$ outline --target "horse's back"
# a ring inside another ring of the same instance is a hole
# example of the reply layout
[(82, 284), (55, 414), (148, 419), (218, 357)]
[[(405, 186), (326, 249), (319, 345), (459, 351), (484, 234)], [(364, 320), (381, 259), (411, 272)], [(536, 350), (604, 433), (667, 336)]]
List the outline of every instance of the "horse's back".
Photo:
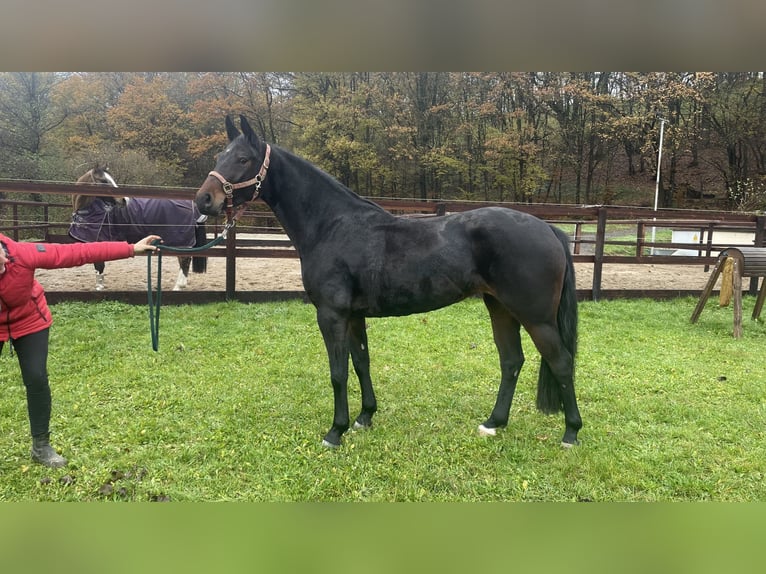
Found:
[(486, 207), (455, 214), (475, 239), (482, 238), (491, 243), (500, 242), (504, 250), (543, 250), (552, 249), (557, 252), (560, 243), (552, 229), (550, 224), (530, 214), (504, 207)]
[(548, 224), (538, 218), (505, 208), (484, 208), (445, 216), (419, 219), (386, 217), (362, 223), (349, 221), (347, 228), (322, 242), (310, 256), (302, 257), (304, 285), (310, 297), (316, 304), (348, 309), (370, 316), (404, 315), (428, 311), (450, 305), (472, 295), (487, 293), (495, 295), (502, 300), (520, 300), (520, 310), (532, 296), (545, 302), (546, 311), (560, 294), (566, 260), (562, 245)]
[(191, 200), (181, 200), (146, 198), (133, 198), (128, 202), (127, 211), (127, 219), (129, 223), (129, 235), (138, 240), (150, 234), (156, 234), (161, 236), (165, 244), (174, 247), (194, 247), (196, 240), (195, 234), (196, 220), (199, 214)]

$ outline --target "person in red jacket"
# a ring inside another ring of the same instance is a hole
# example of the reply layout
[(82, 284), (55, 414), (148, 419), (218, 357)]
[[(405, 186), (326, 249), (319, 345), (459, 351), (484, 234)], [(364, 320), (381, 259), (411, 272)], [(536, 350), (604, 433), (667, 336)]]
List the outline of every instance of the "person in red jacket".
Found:
[(17, 355), (26, 392), (32, 442), (31, 456), (34, 461), (53, 468), (64, 466), (67, 462), (50, 444), (49, 424), (51, 412), (51, 396), (47, 368), (49, 334), (52, 318), (42, 286), (34, 277), (36, 269), (50, 269), (74, 267), (90, 263), (128, 258), (137, 253), (157, 250), (154, 242), (160, 240), (160, 236), (150, 235), (134, 244), (123, 242), (105, 242), (64, 244), (17, 242), (0, 233), (0, 350), (6, 341), (10, 342)]

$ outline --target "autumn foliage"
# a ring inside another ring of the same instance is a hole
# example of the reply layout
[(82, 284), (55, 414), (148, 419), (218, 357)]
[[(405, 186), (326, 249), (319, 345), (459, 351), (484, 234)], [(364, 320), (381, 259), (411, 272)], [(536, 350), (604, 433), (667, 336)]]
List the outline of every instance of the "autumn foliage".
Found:
[(303, 73), (0, 73), (0, 177), (70, 181), (87, 163), (107, 162), (121, 183), (196, 186), (214, 164), (214, 155), (226, 142), (222, 119), (227, 114), (245, 114), (262, 137), (309, 159), (364, 196), (576, 203), (651, 204), (655, 189), (661, 120), (665, 120), (659, 195), (660, 206), (709, 206), (763, 210), (766, 167), (766, 80), (762, 73), (495, 72)]

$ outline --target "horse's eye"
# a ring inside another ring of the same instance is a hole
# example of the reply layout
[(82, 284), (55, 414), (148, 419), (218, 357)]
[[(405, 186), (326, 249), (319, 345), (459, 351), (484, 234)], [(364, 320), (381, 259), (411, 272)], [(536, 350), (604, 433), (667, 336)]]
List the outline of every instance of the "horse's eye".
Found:
[(245, 157), (240, 157), (239, 159), (239, 163), (243, 165), (247, 163), (248, 163), (249, 159)]

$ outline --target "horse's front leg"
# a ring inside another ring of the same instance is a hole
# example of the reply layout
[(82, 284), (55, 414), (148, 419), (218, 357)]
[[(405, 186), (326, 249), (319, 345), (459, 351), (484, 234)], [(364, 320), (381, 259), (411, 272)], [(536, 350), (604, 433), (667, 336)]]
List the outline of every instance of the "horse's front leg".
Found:
[(362, 398), (362, 404), (361, 411), (354, 424), (354, 429), (368, 428), (372, 426), (372, 418), (377, 409), (377, 405), (370, 374), (370, 362), (365, 321), (365, 317), (353, 317), (349, 323), (349, 346), (354, 368), (359, 380)]
[(96, 271), (96, 286), (95, 288), (98, 292), (105, 289), (105, 262), (97, 262), (93, 264)]
[(349, 414), (347, 392), (349, 350), (347, 337), (349, 327), (348, 320), (331, 310), (318, 309), (317, 319), (325, 344), (329, 361), (331, 381), (334, 395), (334, 414), (332, 426), (324, 438), (323, 446), (334, 448), (340, 446), (342, 436), (349, 427)]
[(178, 256), (178, 260), (180, 269), (174, 286), (172, 291), (179, 291), (185, 289), (188, 285), (188, 277), (191, 260), (191, 257)]

